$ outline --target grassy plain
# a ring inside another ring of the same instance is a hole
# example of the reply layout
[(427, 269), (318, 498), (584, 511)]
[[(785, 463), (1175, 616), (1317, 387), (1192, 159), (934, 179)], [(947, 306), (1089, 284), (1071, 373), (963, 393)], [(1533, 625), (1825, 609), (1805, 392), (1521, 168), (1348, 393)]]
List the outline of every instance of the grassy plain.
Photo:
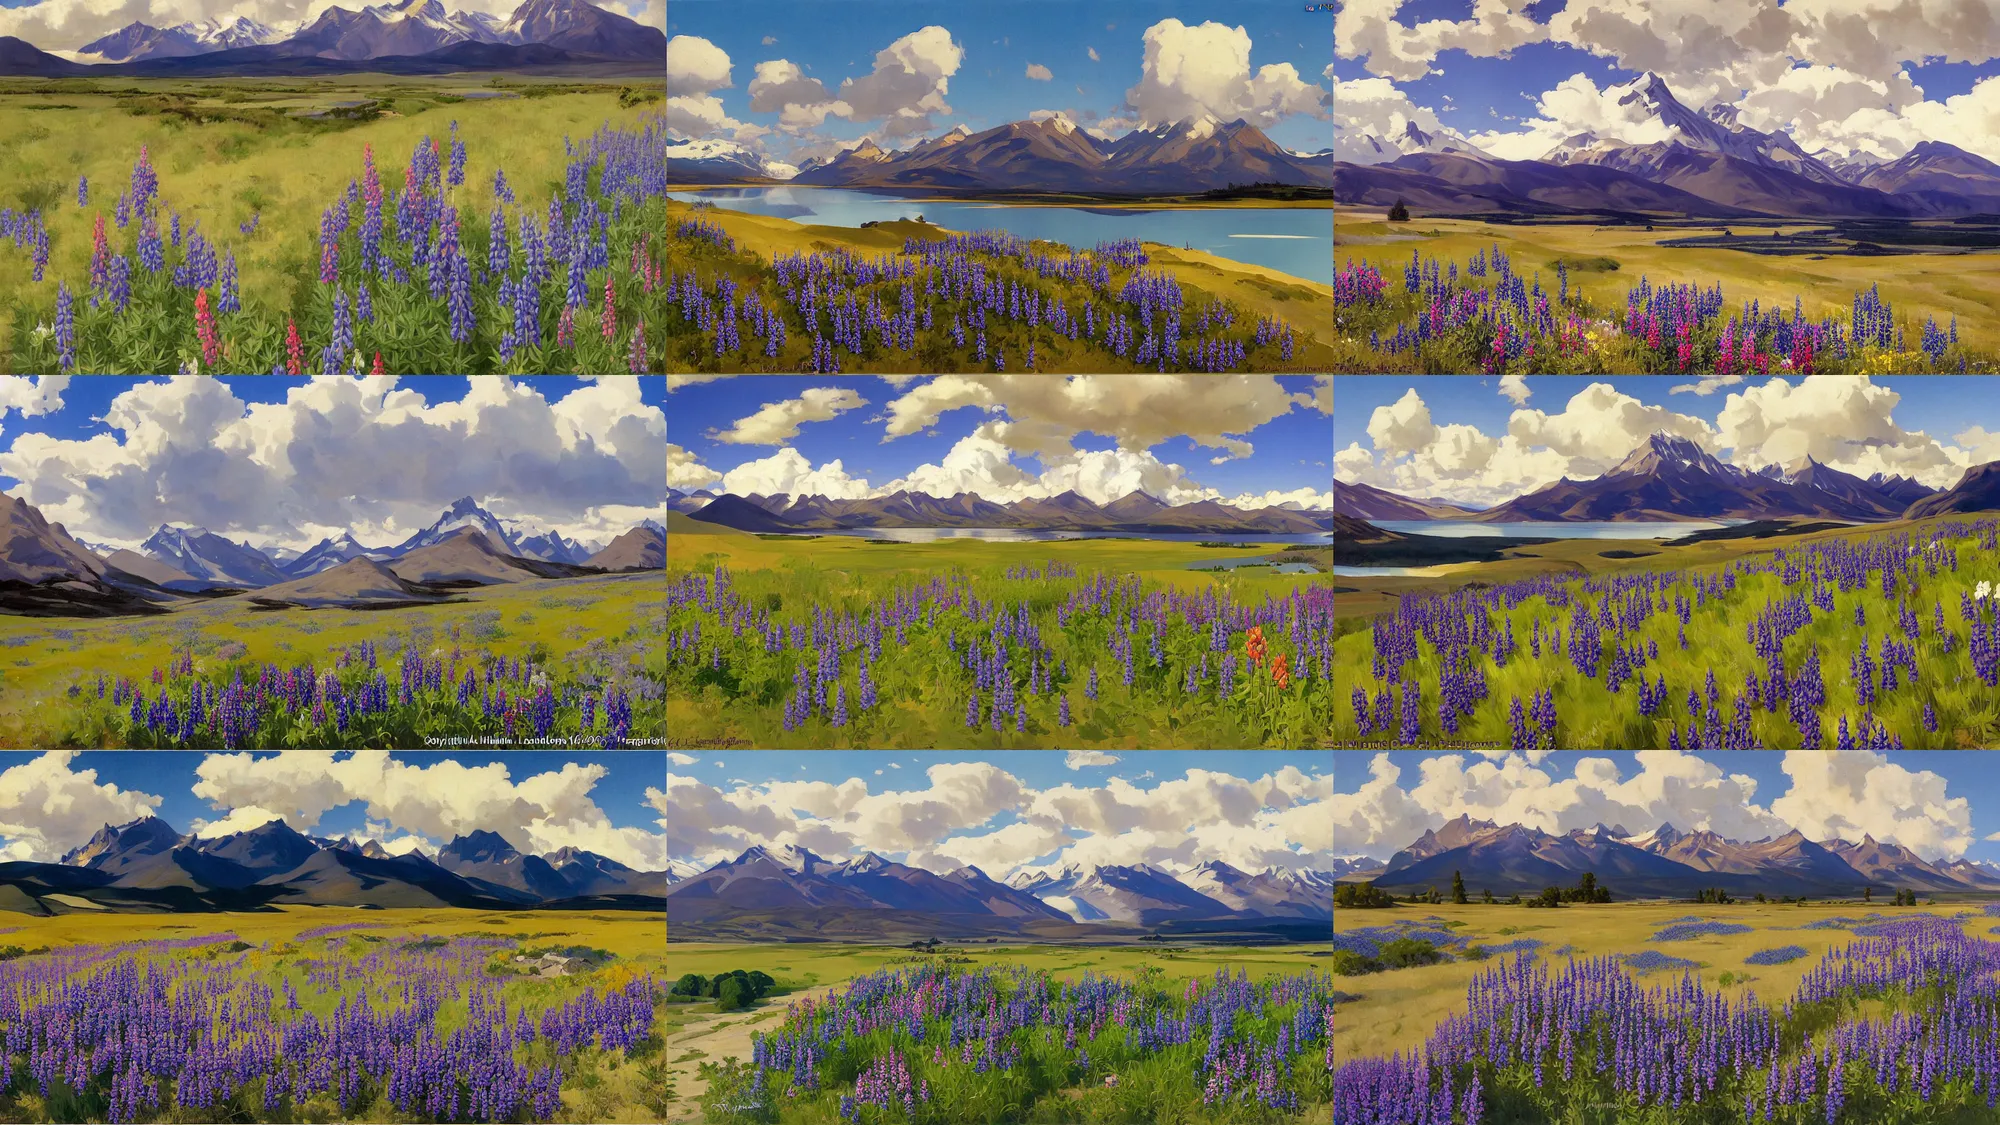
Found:
[(666, 1006), (666, 1050), (669, 1090), (667, 1123), (703, 1121), (695, 1100), (707, 1087), (698, 1069), (702, 1063), (749, 1058), (753, 1036), (781, 1024), (786, 1008), (806, 998), (821, 999), (857, 976), (887, 968), (908, 967), (948, 955), (970, 959), (967, 972), (990, 966), (1022, 965), (1081, 980), (1083, 973), (1129, 975), (1143, 967), (1157, 967), (1166, 986), (1191, 978), (1208, 978), (1218, 971), (1245, 971), (1252, 980), (1324, 970), (1329, 961), (1324, 948), (1311, 946), (1202, 947), (970, 944), (940, 948), (940, 954), (919, 954), (896, 946), (825, 943), (771, 944), (672, 942), (666, 947), (669, 979), (688, 973), (710, 976), (735, 969), (764, 971), (777, 981), (777, 991), (747, 1010), (718, 1015), (712, 1002), (673, 1003)]
[[(1979, 678), (1972, 664), (1959, 602), (2000, 562), (1960, 513), (1759, 539), (1714, 540), (1682, 547), (1609, 540), (1567, 540), (1509, 551), (1515, 558), (1458, 567), (1440, 577), (1336, 579), (1336, 602), (1335, 678), (1375, 694), (1380, 685), (1370, 675), (1373, 647), (1368, 615), (1390, 609), (1402, 597), (1552, 573), (1579, 579), (1587, 575), (1684, 572), (1678, 594), (1692, 602), (1694, 580), (1714, 577), (1728, 561), (1810, 544), (1901, 535), (1925, 544), (1938, 524), (1959, 523), (1959, 534), (1943, 541), (1956, 551), (1956, 569), (1917, 562), (1915, 578), (1900, 579), (1893, 593), (1881, 592), (1879, 561), (1863, 589), (1834, 591), (1832, 611), (1815, 610), (1812, 622), (1785, 641), (1787, 669), (1796, 675), (1809, 651), (1818, 650), (1825, 695), (1820, 711), (1823, 747), (1832, 748), (1843, 716), (1857, 736), (1865, 712), (1912, 748), (1967, 749), (2000, 747), (2000, 702)], [(1651, 717), (1637, 712), (1636, 690), (1607, 691), (1608, 648), (1595, 677), (1587, 677), (1545, 642), (1539, 659), (1531, 655), (1534, 623), (1569, 631), (1570, 610), (1553, 608), (1538, 594), (1490, 616), (1496, 631), (1510, 618), (1519, 649), (1501, 668), (1485, 657), (1488, 694), (1460, 724), (1455, 737), (1506, 746), (1512, 737), (1508, 709), (1516, 694), (1526, 704), (1538, 690), (1550, 690), (1559, 716), (1559, 743), (1567, 748), (1665, 748), (1670, 726), (1691, 722), (1683, 700), (1690, 689), (1704, 692), (1711, 669), (1720, 694), (1717, 708), (1726, 722), (1750, 672), (1764, 678), (1769, 666), (1747, 641), (1747, 628), (1768, 605), (1809, 590), (1802, 584), (1785, 587), (1776, 573), (1740, 571), (1733, 589), (1692, 609), (1683, 650), (1678, 619), (1672, 612), (1655, 613), (1626, 635), (1628, 644), (1657, 643), (1658, 655), (1642, 669), (1649, 682), (1665, 676), (1667, 705)], [(1849, 662), (1865, 635), (1875, 656), (1885, 636), (1911, 644), (1919, 670), (1864, 704)], [(1403, 674), (1420, 682), (1425, 705), (1424, 738), (1442, 738), (1436, 707), (1440, 666), (1429, 640), (1419, 640), (1420, 656)], [(1753, 708), (1752, 737), (1761, 748), (1798, 748), (1802, 738), (1781, 701), (1776, 711)], [(1384, 734), (1357, 741), (1358, 722), (1344, 698), (1333, 719), (1334, 738), (1360, 748), (1386, 744)], [(1905, 602), (1918, 616), (1921, 634), (1906, 639), (1897, 616)], [(1950, 651), (1943, 650), (1933, 610), (1941, 604), (1945, 625), (1957, 634)], [(1638, 559), (1603, 559), (1599, 552), (1623, 548), (1660, 552)], [(1927, 730), (1921, 717), (1926, 703), (1936, 712), (1936, 730)]]
[[(28, 249), (0, 246), (0, 293), (24, 294), (36, 310), (52, 309), (57, 277), (79, 290), (87, 283), (94, 216), (111, 216), (120, 193), (127, 190), (141, 144), (150, 151), (165, 208), (237, 255), (245, 307), (261, 306), (306, 318), (316, 286), (320, 213), (362, 175), (364, 146), (372, 146), (383, 185), (400, 189), (403, 167), (426, 134), (445, 144), (454, 119), (469, 153), (457, 201), (485, 215), (494, 205), (494, 172), (503, 169), (517, 200), (545, 200), (562, 186), (566, 166), (565, 137), (581, 142), (605, 122), (633, 129), (660, 104), (639, 100), (660, 83), (533, 79), (496, 75), (431, 77), (362, 76), (204, 80), (0, 79), (0, 209), (41, 210), (50, 232), (51, 258), (44, 283), (34, 284)], [(303, 116), (355, 100), (376, 103), (376, 115), (362, 120)], [(89, 205), (77, 207), (78, 176), (89, 177)], [(523, 96), (467, 99), (465, 93), (489, 89)], [(244, 236), (238, 227), (261, 212), (258, 228)], [(11, 347), (0, 347), (0, 370), (7, 370)], [(22, 305), (0, 310), (18, 319)]]
[[(1334, 351), (1326, 344), (1334, 330), (1331, 286), (1264, 267), (1148, 241), (1149, 270), (1169, 272), (1180, 281), (1189, 308), (1199, 306), (1204, 294), (1236, 304), (1252, 327), (1259, 317), (1275, 317), (1290, 323), (1299, 333), (1291, 369), (1302, 372), (1329, 370)], [(953, 232), (933, 224), (898, 220), (865, 229), (799, 223), (785, 218), (743, 213), (720, 206), (702, 211), (703, 220), (720, 226), (741, 249), (756, 253), (763, 261), (758, 269), (733, 262), (725, 269), (744, 283), (754, 283), (776, 255), (845, 249), (870, 257), (900, 252), (906, 238), (940, 239)], [(1038, 369), (1046, 372), (1140, 370), (1091, 343), (1052, 340), (1047, 330), (1038, 334)], [(1018, 366), (1026, 345), (1014, 343), (1021, 329), (989, 323), (989, 338), (1015, 356)], [(692, 204), (669, 199), (667, 206), (669, 228), (694, 215)], [(669, 243), (668, 269), (685, 270), (695, 263), (677, 261)], [(705, 259), (698, 268), (710, 275), (719, 267)], [(1038, 244), (1044, 253), (1067, 253), (1046, 242)]]
[[(307, 660), (326, 667), (340, 648), (373, 639), (390, 666), (405, 644), (416, 644), (427, 656), (434, 649), (482, 652), (603, 675), (619, 665), (659, 681), (665, 677), (665, 651), (658, 641), (663, 589), (656, 574), (638, 573), (562, 580), (539, 580), (466, 589), (452, 602), (390, 610), (255, 610), (241, 597), (191, 602), (166, 615), (93, 619), (0, 616), (0, 745), (19, 747), (94, 746), (65, 693), (71, 684), (94, 684), (97, 674), (146, 682), (155, 666), (166, 668), (177, 652), (193, 650), (197, 670), (211, 679), (234, 663), (251, 679), (265, 662), (287, 668)], [(665, 728), (659, 701), (634, 700), (632, 735), (658, 738)]]
[[(1544, 574), (1584, 576), (1599, 574), (1611, 575), (1690, 569), (1707, 573), (1739, 558), (1850, 536), (1905, 532), (1914, 536), (1949, 517), (1931, 517), (1915, 521), (1900, 521), (1757, 538), (1709, 540), (1678, 546), (1651, 539), (1559, 539), (1545, 544), (1507, 549), (1503, 558), (1490, 562), (1451, 563), (1421, 568), (1423, 574), (1375, 578), (1340, 575), (1335, 584), (1343, 589), (1336, 601), (1336, 615), (1345, 618), (1367, 617), (1394, 610), (1403, 595), (1446, 592), (1474, 583), (1514, 582)], [(1623, 551), (1644, 557), (1607, 558), (1604, 553)]]
[[(1583, 291), (1599, 309), (1624, 310), (1627, 291), (1647, 275), (1655, 284), (1692, 282), (1706, 288), (1721, 283), (1727, 309), (1755, 300), (1789, 309), (1795, 295), (1803, 298), (1806, 316), (1850, 315), (1854, 294), (1878, 283), (1914, 346), (1927, 315), (1943, 324), (1957, 314), (1962, 339), (1979, 351), (2000, 353), (2000, 325), (1991, 316), (1992, 294), (2000, 282), (2000, 253), (1780, 256), (1717, 248), (1661, 246), (1664, 241), (1732, 232), (1739, 237), (1822, 229), (1827, 225), (1806, 223), (1750, 227), (1720, 223), (1710, 227), (1595, 226), (1582, 224), (1493, 224), (1480, 221), (1419, 216), (1408, 224), (1389, 224), (1380, 210), (1335, 209), (1334, 255), (1337, 267), (1352, 261), (1376, 263), (1397, 292), (1412, 250), (1465, 267), (1472, 254), (1498, 243), (1514, 260), (1513, 271), (1531, 279), (1538, 270), (1547, 289), (1556, 288), (1555, 260), (1609, 257), (1619, 263), (1618, 270), (1570, 271), (1570, 285)], [(1367, 346), (1367, 332), (1337, 341), (1345, 355)]]
[[(504, 939), (514, 943), (494, 958), (503, 963), (513, 951), (548, 946), (584, 945), (614, 954), (612, 960), (586, 973), (547, 978), (521, 976), (507, 980), (498, 990), (510, 1009), (536, 1011), (565, 1003), (586, 988), (615, 989), (642, 975), (664, 973), (664, 917), (642, 912), (483, 911), (450, 909), (383, 909), (288, 906), (272, 912), (144, 915), (83, 912), (46, 918), (0, 912), (0, 943), (20, 946), (32, 953), (79, 944), (105, 945), (229, 934), (254, 948), (244, 951), (248, 969), (279, 993), (288, 980), (303, 1010), (327, 1021), (341, 1003), (352, 1003), (363, 985), (321, 986), (310, 980), (310, 961), (358, 960), (398, 938), (474, 936)], [(587, 1051), (563, 1091), (558, 1121), (585, 1123), (639, 1123), (659, 1120), (662, 1077), (657, 1033), (654, 1045), (629, 1056)], [(0, 1105), (6, 1120), (61, 1120), (32, 1093), (15, 1095)], [(397, 1120), (387, 1103), (376, 1104), (374, 1112), (347, 1117), (314, 1102), (319, 1120)], [(446, 1000), (437, 1017), (441, 1033), (466, 1022), (466, 1001)], [(371, 999), (380, 1008), (404, 1003), (398, 983), (376, 980)], [(305, 930), (355, 923), (369, 928), (300, 941), (297, 936)], [(198, 959), (224, 947), (216, 944), (178, 955)], [(160, 1119), (199, 1120), (198, 1110)]]
[[(1001, 597), (1016, 603), (1032, 595), (1052, 600), (1055, 583), (1008, 581), (1004, 572), (1013, 567), (1046, 568), (1051, 560), (1073, 566), (1080, 582), (1099, 572), (1116, 579), (1126, 574), (1189, 593), (1215, 588), (1253, 605), (1327, 580), (1325, 575), (1280, 575), (1265, 567), (1201, 573), (1188, 567), (1241, 556), (1242, 551), (1174, 541), (1105, 539), (1018, 543), (966, 540), (889, 544), (847, 536), (762, 538), (669, 513), (668, 582), (690, 574), (707, 578), (719, 564), (730, 569), (735, 591), (777, 607), (773, 616), (802, 620), (810, 607), (838, 605), (857, 612), (900, 587), (928, 582), (933, 575), (961, 573), (971, 578), (982, 598)], [(1262, 745), (1261, 736), (1247, 729), (1234, 707), (1217, 707), (1213, 698), (1184, 699), (1178, 678), (1169, 691), (1122, 683), (1117, 664), (1099, 651), (1100, 695), (1094, 702), (1083, 695), (1087, 662), (1072, 659), (1069, 694), (1075, 725), (1063, 730), (1036, 720), (1026, 733), (966, 729), (965, 698), (955, 687), (939, 693), (939, 682), (958, 673), (913, 656), (897, 659), (886, 657), (873, 667), (886, 713), (849, 732), (853, 744), (883, 747), (983, 746), (1089, 748), (1240, 747)], [(818, 745), (814, 730), (783, 731), (781, 696), (744, 706), (718, 683), (688, 691), (668, 691), (667, 725), (690, 744), (778, 747)], [(1045, 642), (1065, 654), (1067, 644), (1050, 611), (1043, 623)], [(1052, 700), (1032, 704), (1050, 711)]]
[[(1493, 945), (1525, 937), (1541, 941), (1540, 959), (1558, 969), (1571, 957), (1603, 957), (1652, 950), (1702, 964), (1692, 975), (1737, 1002), (1752, 993), (1768, 1005), (1781, 1006), (1825, 952), (1855, 940), (1847, 929), (1800, 929), (1823, 918), (1858, 918), (1875, 911), (1896, 918), (1927, 912), (1946, 917), (1960, 915), (1967, 934), (1987, 939), (1997, 920), (1970, 904), (1901, 908), (1851, 901), (1796, 905), (1742, 903), (1714, 906), (1670, 902), (1572, 905), (1554, 911), (1506, 905), (1403, 905), (1381, 909), (1335, 909), (1334, 933), (1428, 919), (1480, 944)], [(1353, 1058), (1387, 1055), (1421, 1046), (1445, 1016), (1466, 1011), (1466, 986), (1474, 975), (1514, 955), (1499, 955), (1483, 961), (1464, 960), (1336, 979), (1335, 990), (1359, 997), (1336, 1005), (1334, 1044), (1336, 1066)], [(1689, 916), (1753, 926), (1751, 933), (1654, 943), (1647, 940), (1669, 923)], [(1805, 947), (1808, 956), (1777, 965), (1746, 966), (1743, 959), (1756, 951), (1790, 945)], [(1676, 969), (1640, 974), (1645, 987), (1676, 984), (1684, 974)], [(1467, 891), (1476, 896), (1481, 889), (1469, 882)], [(1551, 955), (1566, 945), (1573, 953)]]

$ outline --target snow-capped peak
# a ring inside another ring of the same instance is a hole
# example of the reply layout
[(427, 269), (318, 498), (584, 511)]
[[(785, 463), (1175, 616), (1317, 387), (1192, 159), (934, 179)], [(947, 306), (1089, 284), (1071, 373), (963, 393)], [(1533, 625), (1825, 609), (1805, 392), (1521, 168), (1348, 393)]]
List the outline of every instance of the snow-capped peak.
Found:
[(1187, 137), (1197, 140), (1205, 139), (1213, 135), (1220, 123), (1218, 119), (1207, 113), (1203, 114), (1187, 123), (1185, 130)]
[(731, 141), (716, 139), (693, 139), (678, 141), (669, 141), (666, 152), (669, 157), (681, 159), (707, 159), (734, 156), (750, 156), (749, 150), (742, 145)]
[(947, 135), (956, 134), (960, 136), (971, 136), (973, 131), (964, 123), (960, 123), (950, 130)]

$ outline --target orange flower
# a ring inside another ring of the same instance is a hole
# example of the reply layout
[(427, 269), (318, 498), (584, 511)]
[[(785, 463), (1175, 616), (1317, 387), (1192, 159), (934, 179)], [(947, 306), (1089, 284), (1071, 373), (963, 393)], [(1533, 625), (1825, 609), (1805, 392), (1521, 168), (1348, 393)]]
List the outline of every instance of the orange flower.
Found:
[(1254, 664), (1260, 661), (1265, 654), (1266, 648), (1261, 625), (1252, 627), (1249, 631), (1246, 644), (1249, 661)]
[(1273, 678), (1278, 688), (1287, 689), (1291, 680), (1291, 675), (1288, 665), (1288, 658), (1284, 653), (1276, 655), (1271, 666)]

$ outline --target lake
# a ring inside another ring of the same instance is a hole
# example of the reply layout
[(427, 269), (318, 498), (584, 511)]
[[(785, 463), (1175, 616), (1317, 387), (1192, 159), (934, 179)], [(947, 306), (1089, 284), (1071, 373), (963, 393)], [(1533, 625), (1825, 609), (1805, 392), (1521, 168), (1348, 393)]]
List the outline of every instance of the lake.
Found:
[(735, 187), (669, 192), (669, 197), (683, 201), (706, 200), (728, 209), (830, 226), (859, 227), (861, 222), (923, 217), (950, 230), (1002, 229), (1021, 238), (1057, 240), (1084, 251), (1099, 242), (1133, 238), (1198, 249), (1227, 259), (1269, 268), (1332, 285), (1332, 211), (1314, 208), (1205, 206), (1193, 209), (1154, 209), (1115, 207), (1057, 207), (970, 201), (916, 201), (900, 196), (847, 189), (778, 186), (774, 187)]
[(1242, 567), (1268, 568), (1277, 574), (1312, 574), (1317, 572), (1314, 567), (1306, 563), (1296, 562), (1272, 564), (1267, 556), (1244, 559), (1218, 560), (1203, 560), (1187, 564), (1188, 569), (1207, 571), (1212, 570), (1232, 570)]
[(1435, 577), (1449, 572), (1445, 567), (1412, 567), (1390, 566), (1371, 567), (1363, 566), (1348, 566), (1336, 564), (1333, 568), (1334, 576), (1359, 577)]
[(837, 529), (774, 533), (845, 536), (911, 543), (924, 543), (950, 539), (972, 539), (995, 542), (1028, 542), (1107, 538), (1186, 542), (1269, 543), (1278, 544), (1323, 545), (1331, 542), (1332, 532), (1305, 534), (1220, 533), (1146, 533), (1103, 531), (1059, 531), (1013, 528), (871, 528), (867, 529)]
[(1643, 539), (1658, 540), (1677, 538), (1699, 531), (1733, 525), (1743, 521), (1675, 522), (1564, 522), (1542, 521), (1497, 523), (1454, 521), (1424, 521), (1370, 520), (1376, 526), (1393, 532), (1452, 538), (1486, 537), (1541, 538)]

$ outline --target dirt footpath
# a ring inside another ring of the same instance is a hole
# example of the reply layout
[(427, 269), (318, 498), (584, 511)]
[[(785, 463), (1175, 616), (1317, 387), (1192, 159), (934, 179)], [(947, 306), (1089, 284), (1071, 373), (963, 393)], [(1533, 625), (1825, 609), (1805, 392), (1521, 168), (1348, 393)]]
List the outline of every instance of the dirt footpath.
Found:
[[(750, 1009), (727, 1013), (707, 1012), (698, 1019), (667, 1035), (665, 1042), (668, 1078), (675, 1091), (665, 1121), (676, 1125), (704, 1120), (696, 1098), (706, 1090), (706, 1081), (698, 1076), (698, 1066), (704, 1062), (719, 1062), (731, 1056), (746, 1061), (751, 1057), (753, 1033), (771, 1031), (782, 1023), (787, 1006), (811, 997), (816, 1003), (846, 986), (846, 982), (792, 993), (762, 1001)], [(674, 1062), (692, 1051), (703, 1051), (703, 1057)]]

